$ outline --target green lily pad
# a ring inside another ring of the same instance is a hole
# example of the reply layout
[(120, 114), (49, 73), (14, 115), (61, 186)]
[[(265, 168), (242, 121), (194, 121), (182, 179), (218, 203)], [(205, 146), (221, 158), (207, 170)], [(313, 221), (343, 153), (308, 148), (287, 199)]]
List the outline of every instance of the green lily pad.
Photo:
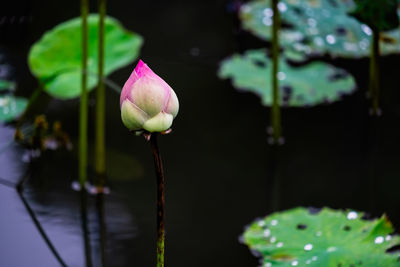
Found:
[[(260, 0), (247, 3), (242, 6), (239, 13), (240, 18), (242, 22), (242, 27), (246, 30), (250, 32), (264, 40), (269, 41), (272, 39), (272, 19), (273, 13), (270, 0)], [(283, 45), (288, 45), (294, 42), (300, 41), (305, 37), (302, 33), (298, 31), (286, 28), (281, 28), (279, 34), (280, 38), (279, 42)], [(280, 8), (283, 20), (285, 20), (285, 15), (287, 8), (285, 1), (281, 1)], [(285, 8), (281, 8), (283, 4)]]
[[(29, 55), (29, 65), (32, 72), (35, 76), (43, 82), (45, 89), (51, 96), (61, 99), (71, 99), (79, 96), (81, 91), (81, 22), (80, 18), (75, 18), (58, 25), (48, 32), (44, 34), (42, 38), (32, 46)], [(105, 65), (104, 73), (107, 75), (120, 68), (134, 61), (138, 56), (143, 40), (141, 36), (135, 33), (125, 30), (121, 24), (115, 19), (110, 17), (106, 17), (105, 22)], [(98, 54), (98, 25), (99, 15), (92, 14), (88, 18), (89, 38), (88, 73), (93, 75), (88, 75), (88, 90), (92, 89), (96, 86), (98, 79), (97, 74)]]
[(8, 90), (13, 91), (14, 91), (14, 90), (16, 86), (15, 82), (0, 79), (0, 91)]
[(400, 244), (400, 237), (392, 234), (394, 230), (391, 224), (385, 216), (369, 221), (362, 219), (363, 213), (352, 211), (341, 211), (324, 208), (317, 214), (313, 214), (307, 209), (301, 207), (286, 211), (274, 213), (251, 224), (243, 235), (243, 242), (253, 251), (262, 257), (262, 267), (285, 266), (335, 267), (342, 266), (391, 267), (400, 266), (399, 258), (400, 252), (386, 252), (387, 249)]
[[(287, 49), (292, 49), (310, 55), (318, 54), (316, 55), (328, 54), (341, 57), (356, 58), (368, 56), (370, 52), (371, 37), (372, 31), (370, 27), (358, 21), (347, 13), (355, 9), (355, 3), (351, 0), (282, 0), (279, 4), (283, 25), (280, 35), (280, 43)], [(241, 6), (240, 15), (243, 28), (251, 32), (257, 36), (267, 41), (271, 40), (272, 11), (270, 7), (270, 0), (257, 0)], [(381, 50), (382, 54), (400, 53), (400, 30), (396, 29), (391, 31), (383, 33), (383, 38), (381, 38)]]
[[(283, 106), (298, 107), (311, 106), (339, 100), (343, 94), (349, 94), (353, 92), (356, 86), (354, 79), (349, 73), (344, 70), (322, 62), (313, 62), (304, 66), (298, 67), (292, 67), (281, 57), (279, 68), (278, 78), (280, 81), (280, 104)], [(271, 84), (272, 63), (266, 55), (266, 50), (249, 50), (243, 55), (236, 54), (222, 62), (219, 72), (219, 78), (231, 78), (234, 87), (240, 90), (252, 92), (260, 96), (264, 105), (269, 107), (272, 103)]]
[(28, 103), (27, 99), (10, 95), (0, 95), (0, 122), (8, 122), (16, 118), (23, 113)]

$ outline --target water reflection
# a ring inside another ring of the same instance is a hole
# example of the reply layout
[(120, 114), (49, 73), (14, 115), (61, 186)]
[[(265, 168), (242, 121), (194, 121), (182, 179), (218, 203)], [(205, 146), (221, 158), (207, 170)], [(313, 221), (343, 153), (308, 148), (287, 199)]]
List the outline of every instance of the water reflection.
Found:
[[(134, 220), (124, 205), (113, 195), (100, 195), (94, 196), (86, 194), (84, 190), (78, 193), (72, 190), (68, 187), (51, 187), (49, 191), (38, 188), (32, 182), (29, 189), (31, 192), (29, 199), (40, 219), (43, 226), (51, 237), (55, 246), (59, 250), (62, 257), (65, 258), (68, 266), (120, 266), (121, 262), (126, 262), (126, 255), (123, 251), (125, 242), (135, 237), (137, 232)], [(107, 258), (112, 258), (113, 262), (106, 263)], [(112, 257), (106, 257), (107, 254), (112, 255)], [(32, 180), (39, 178), (34, 176)]]
[[(45, 160), (34, 161), (28, 164), (23, 161), (23, 156), (26, 151), (14, 144), (7, 147), (0, 155), (1, 162), (0, 177), (5, 182), (0, 184), (0, 211), (7, 216), (0, 220), (0, 234), (3, 244), (7, 244), (7, 248), (1, 250), (1, 266), (120, 266), (127, 262), (126, 242), (136, 237), (137, 230), (135, 221), (127, 208), (122, 204), (117, 195), (81, 195), (70, 188), (71, 177), (75, 169), (60, 168), (68, 161), (69, 154), (48, 152), (44, 153)], [(14, 130), (0, 125), (0, 147), (12, 140)], [(24, 185), (20, 189), (20, 198), (15, 187), (23, 176)], [(24, 176), (27, 170), (32, 170), (28, 176)], [(25, 257), (17, 257), (20, 252)], [(109, 257), (113, 261), (106, 262)]]

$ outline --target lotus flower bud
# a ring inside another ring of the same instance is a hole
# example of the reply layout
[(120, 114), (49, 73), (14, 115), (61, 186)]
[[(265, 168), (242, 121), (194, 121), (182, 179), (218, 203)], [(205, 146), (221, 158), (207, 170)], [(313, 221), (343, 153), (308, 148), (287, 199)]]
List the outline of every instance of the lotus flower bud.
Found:
[(124, 125), (130, 130), (137, 131), (144, 130), (150, 132), (162, 132), (167, 130), (171, 127), (172, 123), (178, 112), (179, 104), (176, 94), (168, 84), (151, 70), (141, 59), (137, 65), (123, 87), (120, 98), (121, 117)]

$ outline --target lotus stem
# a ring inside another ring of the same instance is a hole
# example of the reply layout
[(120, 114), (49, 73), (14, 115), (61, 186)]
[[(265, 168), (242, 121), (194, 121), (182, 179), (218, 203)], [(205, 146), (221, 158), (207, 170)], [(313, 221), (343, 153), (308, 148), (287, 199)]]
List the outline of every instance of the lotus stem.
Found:
[(87, 179), (87, 133), (88, 111), (88, 104), (87, 81), (87, 67), (88, 45), (88, 30), (87, 19), (89, 11), (88, 0), (81, 0), (81, 10), (82, 32), (82, 69), (81, 90), (80, 107), (79, 130), (79, 180), (82, 190), (84, 190), (84, 185)]
[(152, 133), (150, 139), (154, 160), (155, 167), (156, 171), (157, 181), (157, 263), (156, 267), (164, 267), (165, 243), (165, 235), (164, 212), (165, 203), (164, 184), (164, 174), (162, 161), (158, 146), (157, 139), (157, 133)]
[(273, 132), (273, 136), (272, 134), (274, 144), (278, 144), (280, 140), (281, 134), (281, 120), (279, 98), (279, 83), (278, 79), (279, 63), (279, 37), (280, 19), (280, 15), (278, 7), (278, 0), (272, 0), (273, 19), (272, 32), (272, 90), (272, 102), (271, 117)]
[(97, 186), (104, 186), (105, 172), (105, 94), (104, 71), (104, 55), (105, 39), (104, 22), (106, 14), (106, 0), (99, 0), (98, 3), (99, 21), (98, 44), (98, 85), (96, 95), (96, 120), (95, 143), (95, 169), (98, 179)]
[[(106, 0), (98, 0), (99, 25), (98, 36), (98, 85), (96, 93), (96, 120), (95, 143), (95, 170), (97, 178), (97, 185), (99, 188), (104, 186), (105, 182), (105, 108), (105, 92), (104, 69), (105, 32), (104, 28), (105, 28), (104, 24), (106, 13)], [(106, 252), (105, 254), (106, 246), (106, 230), (104, 204), (104, 197), (103, 193), (99, 193), (96, 200), (99, 224), (100, 249), (101, 261), (101, 266), (106, 266)]]
[(373, 29), (372, 40), (371, 50), (370, 63), (370, 79), (369, 90), (370, 96), (372, 100), (372, 114), (375, 115), (380, 115), (379, 99), (380, 95), (380, 89), (379, 66), (379, 59), (380, 55), (379, 38), (380, 34), (378, 30), (377, 29)]

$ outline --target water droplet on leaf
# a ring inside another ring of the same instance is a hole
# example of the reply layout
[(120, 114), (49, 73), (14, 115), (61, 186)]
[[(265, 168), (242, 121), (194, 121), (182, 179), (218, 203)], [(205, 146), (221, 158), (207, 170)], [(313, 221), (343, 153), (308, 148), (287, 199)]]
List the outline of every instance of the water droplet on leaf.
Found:
[(311, 251), (313, 247), (313, 245), (311, 244), (307, 244), (304, 246), (304, 250), (309, 251)]

